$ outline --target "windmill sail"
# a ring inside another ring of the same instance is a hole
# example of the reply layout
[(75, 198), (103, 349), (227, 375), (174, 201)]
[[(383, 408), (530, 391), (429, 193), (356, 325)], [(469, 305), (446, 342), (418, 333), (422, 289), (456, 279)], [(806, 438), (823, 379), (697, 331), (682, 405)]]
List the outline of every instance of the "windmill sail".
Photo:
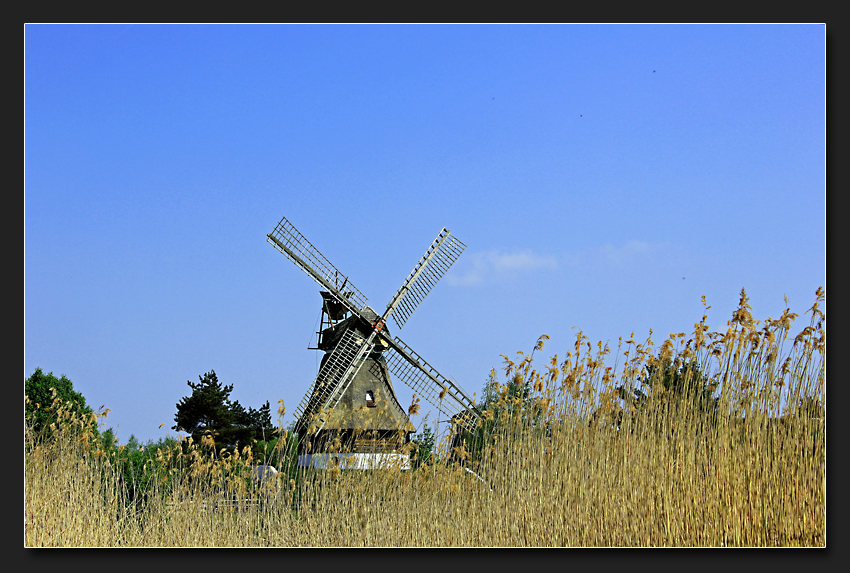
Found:
[(452, 235), (449, 230), (443, 228), (426, 252), (408, 276), (387, 307), (387, 311), (384, 316), (385, 321), (390, 313), (398, 326), (401, 329), (409, 317), (455, 261), (462, 253), (466, 246)]
[(295, 415), (299, 428), (305, 428), (309, 425), (309, 417), (313, 415), (319, 416), (315, 421), (315, 431), (322, 429), (326, 420), (322, 417), (328, 409), (335, 407), (340, 398), (363, 364), (365, 358), (374, 347), (374, 334), (366, 338), (355, 329), (351, 328), (346, 330), (334, 349), (325, 360), (313, 384), (296, 409)]
[(360, 314), (360, 310), (366, 306), (367, 298), (314, 247), (284, 216), (273, 232), (267, 235), (267, 241), (274, 246), (322, 286), (330, 292), (344, 305), (355, 314)]
[[(364, 408), (375, 407), (376, 400), (369, 399), (375, 390), (375, 397), (383, 390), (396, 402), (388, 371), (413, 389), (446, 416), (466, 430), (472, 430), (480, 414), (471, 398), (454, 382), (445, 378), (398, 338), (392, 339), (383, 327), (391, 315), (400, 329), (418, 306), (465, 249), (465, 245), (443, 228), (393, 297), (382, 317), (366, 305), (367, 299), (284, 216), (266, 240), (327, 291), (323, 297), (330, 324), (323, 332), (327, 335), (327, 343), (322, 349), (326, 351), (317, 376), (296, 409), (296, 432), (301, 436), (320, 432), (328, 426), (335, 426), (343, 418), (346, 424), (344, 432), (359, 428), (361, 423), (352, 412), (353, 404), (362, 399)], [(397, 432), (399, 418), (410, 423), (399, 404), (395, 416), (380, 421), (380, 432)], [(371, 377), (368, 370), (360, 371), (367, 362), (381, 371)], [(329, 308), (328, 294), (343, 307)], [(344, 309), (354, 315), (344, 319)], [(311, 447), (307, 440), (306, 449)]]
[[(474, 403), (455, 383), (439, 374), (435, 369), (396, 336), (393, 340), (388, 340), (390, 348), (385, 354), (388, 367), (394, 376), (405, 383), (448, 418), (454, 418), (466, 429), (472, 432), (475, 422), (480, 414)], [(444, 392), (442, 399), (439, 395)]]

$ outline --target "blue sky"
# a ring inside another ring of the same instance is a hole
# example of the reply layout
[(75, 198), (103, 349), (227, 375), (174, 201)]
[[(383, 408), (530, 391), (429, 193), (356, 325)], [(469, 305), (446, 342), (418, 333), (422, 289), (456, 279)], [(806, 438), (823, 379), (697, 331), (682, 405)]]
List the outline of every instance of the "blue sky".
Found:
[[(37, 368), (68, 376), (91, 405), (112, 408), (108, 420), (123, 444), (131, 433), (143, 441), (170, 434), (178, 400), (192, 391), (186, 383), (213, 369), (245, 407), (286, 401), (287, 421), (315, 375), (320, 357), (313, 347), (321, 306), (318, 286), (265, 240), (284, 215), (381, 310), (444, 225), (468, 248), (424, 302), (398, 335), (445, 376), (479, 395), (491, 368), (503, 365), (499, 355), (531, 350), (540, 334), (550, 335), (542, 356), (563, 355), (574, 345), (576, 325), (593, 341), (652, 335), (658, 345), (671, 332), (690, 332), (703, 314), (701, 295), (708, 297), (710, 326), (723, 330), (745, 287), (756, 319), (780, 315), (786, 295), (793, 311), (804, 313), (825, 281), (825, 31), (823, 25), (639, 26), (25, 26), (24, 378)], [(403, 405), (410, 404), (411, 389), (395, 384)]]

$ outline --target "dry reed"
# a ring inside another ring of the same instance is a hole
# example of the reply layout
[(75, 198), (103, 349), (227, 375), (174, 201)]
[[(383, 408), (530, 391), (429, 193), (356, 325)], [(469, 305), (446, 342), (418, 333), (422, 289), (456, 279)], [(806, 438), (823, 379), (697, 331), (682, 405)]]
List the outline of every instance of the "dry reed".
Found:
[[(825, 546), (825, 316), (821, 309), (825, 293), (818, 289), (808, 325), (791, 339), (790, 328), (797, 315), (787, 309), (778, 320), (753, 321), (745, 292), (726, 332), (708, 332), (704, 316), (690, 336), (675, 332), (657, 349), (650, 339), (639, 344), (632, 337), (617, 347), (615, 365), (605, 366), (611, 350), (600, 343), (594, 348), (581, 332), (563, 362), (554, 355), (542, 370), (535, 369), (533, 357), (549, 337), (541, 337), (531, 354), (518, 353), (517, 361), (505, 358), (505, 384), (494, 382), (480, 439), (450, 452), (445, 440), (435, 462), (414, 470), (299, 472), (296, 476), (284, 475), (268, 490), (258, 492), (244, 476), (254, 462), (247, 451), (227, 456), (205, 444), (183, 443), (154, 460), (160, 475), (144, 502), (127, 502), (127, 484), (116, 469), (115, 452), (103, 449), (68, 411), (60, 416), (60, 432), (51, 440), (36, 440), (25, 431), (25, 546)], [(685, 385), (699, 383), (710, 401), (686, 398), (647, 377), (648, 367), (665, 364), (682, 374)], [(519, 386), (529, 390), (522, 398), (510, 392)], [(683, 366), (698, 363), (701, 377)], [(282, 432), (281, 453), (290, 436)], [(254, 500), (244, 506), (234, 500)]]

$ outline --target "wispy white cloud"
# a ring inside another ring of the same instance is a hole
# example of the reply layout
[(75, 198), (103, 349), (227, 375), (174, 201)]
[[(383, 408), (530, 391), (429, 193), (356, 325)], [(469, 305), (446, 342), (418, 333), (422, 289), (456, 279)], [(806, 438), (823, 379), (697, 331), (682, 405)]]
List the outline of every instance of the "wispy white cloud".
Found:
[(526, 272), (541, 269), (555, 270), (558, 266), (556, 257), (535, 254), (530, 249), (507, 252), (495, 250), (473, 253), (469, 254), (457, 272), (448, 275), (446, 279), (449, 284), (458, 285), (473, 285), (489, 279), (511, 275), (520, 272)]
[(681, 249), (675, 245), (665, 242), (656, 243), (638, 240), (631, 240), (618, 245), (608, 243), (563, 255), (560, 259), (567, 267), (591, 272), (606, 269), (624, 270), (645, 269), (670, 263), (681, 258)]
[(631, 240), (621, 245), (605, 244), (581, 250), (561, 253), (557, 256), (536, 254), (530, 249), (506, 251), (494, 250), (465, 253), (445, 279), (450, 284), (458, 286), (467, 286), (496, 280), (523, 273), (550, 271), (568, 267), (573, 272), (579, 271), (592, 272), (608, 269), (630, 269), (636, 266), (654, 265), (675, 256), (677, 250), (669, 243), (653, 243), (637, 240)]
[(616, 266), (621, 266), (626, 263), (645, 258), (654, 254), (660, 250), (659, 245), (651, 245), (646, 242), (633, 240), (620, 247), (616, 247), (610, 244), (603, 245), (598, 251), (600, 259)]

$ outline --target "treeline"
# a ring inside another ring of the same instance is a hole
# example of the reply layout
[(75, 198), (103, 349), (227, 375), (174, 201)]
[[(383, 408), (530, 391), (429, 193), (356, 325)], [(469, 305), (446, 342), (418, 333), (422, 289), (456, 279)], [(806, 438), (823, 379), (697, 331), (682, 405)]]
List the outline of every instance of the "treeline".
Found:
[(187, 469), (191, 457), (203, 452), (203, 456), (219, 463), (237, 459), (248, 469), (260, 465), (271, 465), (293, 474), (295, 468), (280, 462), (291, 459), (294, 444), (283, 450), (280, 439), (283, 428), (272, 425), (269, 401), (258, 409), (243, 407), (238, 401), (229, 399), (234, 385), (221, 385), (214, 370), (199, 377), (199, 383), (187, 382), (193, 393), (177, 402), (174, 429), (189, 435), (185, 437), (168, 437), (141, 442), (132, 434), (125, 444), (120, 444), (111, 427), (104, 428), (109, 409), (93, 411), (82, 394), (74, 389), (73, 384), (64, 374), (58, 377), (37, 367), (33, 374), (25, 380), (25, 444), (28, 449), (65, 440), (71, 436), (84, 454), (106, 460), (119, 485), (124, 502), (131, 505), (145, 502), (153, 491), (163, 492), (169, 489), (177, 474)]

